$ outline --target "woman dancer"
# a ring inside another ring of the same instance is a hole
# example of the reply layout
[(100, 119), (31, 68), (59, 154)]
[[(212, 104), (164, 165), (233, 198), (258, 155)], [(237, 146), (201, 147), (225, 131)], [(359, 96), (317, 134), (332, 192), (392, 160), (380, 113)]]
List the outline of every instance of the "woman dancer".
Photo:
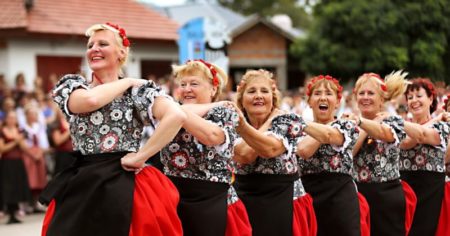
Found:
[(399, 164), (400, 142), (404, 140), (406, 136), (405, 129), (411, 137), (416, 138), (417, 134), (412, 131), (416, 129), (410, 128), (411, 124), (405, 121), (398, 116), (388, 116), (382, 112), (384, 103), (401, 95), (406, 89), (405, 73), (399, 72), (390, 74), (384, 79), (373, 73), (364, 74), (358, 78), (353, 91), (362, 117), (353, 116), (360, 129), (360, 135), (353, 151), (354, 161), (355, 178), (359, 192), (363, 194), (370, 206), (371, 236), (384, 235), (407, 235), (413, 215), (416, 198), (410, 187), (405, 183), (400, 181)]
[(184, 235), (189, 236), (230, 235), (251, 235), (251, 229), (245, 208), (238, 199), (234, 189), (231, 185), (231, 179), (232, 173), (230, 167), (231, 159), (233, 155), (233, 144), (236, 137), (235, 127), (238, 121), (237, 113), (232, 109), (225, 107), (223, 102), (213, 103), (218, 100), (221, 90), (227, 81), (227, 77), (223, 70), (213, 64), (200, 60), (194, 60), (182, 65), (173, 67), (176, 82), (179, 82), (182, 107), (188, 117), (181, 130), (177, 135), (161, 152), (162, 162), (164, 166), (164, 171), (175, 185), (180, 193), (180, 203), (178, 207), (178, 213), (182, 222)]
[(428, 130), (431, 134), (420, 143), (408, 137), (403, 141), (401, 146), (402, 150), (400, 154), (400, 172), (402, 180), (406, 181), (413, 189), (417, 197), (417, 205), (413, 221), (409, 235), (413, 236), (420, 235), (435, 235), (438, 223), (444, 197), (445, 175), (445, 156), (449, 132), (448, 124), (438, 120), (432, 119), (431, 114), (437, 109), (436, 91), (434, 85), (429, 79), (423, 78), (418, 78), (411, 81), (407, 88), (405, 95), (408, 105), (408, 109), (412, 116), (412, 122), (421, 125)]
[[(168, 143), (175, 136), (186, 118), (186, 114), (151, 81), (123, 78), (121, 68), (126, 61), (130, 44), (124, 29), (116, 25), (107, 23), (92, 25), (85, 34), (89, 37), (87, 45), (86, 58), (93, 73), (91, 83), (79, 75), (66, 75), (61, 79), (53, 90), (54, 100), (70, 121), (70, 130), (75, 150), (79, 152), (76, 156), (76, 163), (58, 175), (47, 188), (40, 199), (45, 203), (52, 201), (44, 221), (43, 235), (73, 236), (88, 235), (161, 235), (182, 235), (181, 224), (176, 213), (176, 206), (178, 202), (178, 194), (171, 181), (154, 168), (144, 166), (144, 162)], [(139, 142), (144, 124), (157, 125), (156, 131), (144, 146), (139, 150)]]
[[(306, 93), (308, 97), (308, 102), (314, 114), (314, 122), (325, 125), (318, 129), (312, 130), (311, 135), (304, 135), (299, 142), (297, 152), (299, 156), (299, 172), (307, 192), (312, 195), (314, 202), (314, 209), (317, 217), (318, 235), (361, 235), (360, 216), (360, 210), (357, 191), (352, 177), (353, 171), (353, 158), (352, 151), (359, 134), (358, 130), (353, 122), (347, 120), (335, 119), (335, 113), (342, 96), (342, 88), (336, 79), (328, 75), (314, 77), (308, 85)], [(313, 127), (308, 123), (309, 130)], [(367, 228), (364, 234), (367, 235)]]
[(249, 70), (243, 77), (238, 88), (237, 106), (242, 110), (237, 130), (242, 138), (235, 147), (236, 175), (236, 180), (234, 185), (248, 212), (254, 236), (267, 235), (316, 235), (316, 224), (311, 197), (305, 193), (298, 175), (298, 168), (295, 150), (297, 140), (305, 125), (302, 118), (294, 114), (283, 114), (278, 110), (279, 92), (276, 88), (275, 83), (270, 72), (263, 70)]

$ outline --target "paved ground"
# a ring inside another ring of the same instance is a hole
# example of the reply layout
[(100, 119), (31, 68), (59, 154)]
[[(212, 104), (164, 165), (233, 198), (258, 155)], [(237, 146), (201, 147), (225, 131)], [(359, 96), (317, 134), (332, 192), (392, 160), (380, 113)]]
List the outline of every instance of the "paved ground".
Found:
[(6, 223), (9, 217), (4, 217), (0, 218), (0, 235), (3, 236), (40, 236), (41, 225), (44, 217), (44, 214), (31, 214), (33, 215), (28, 215), (20, 219), (24, 222), (20, 224), (16, 224), (8, 225)]

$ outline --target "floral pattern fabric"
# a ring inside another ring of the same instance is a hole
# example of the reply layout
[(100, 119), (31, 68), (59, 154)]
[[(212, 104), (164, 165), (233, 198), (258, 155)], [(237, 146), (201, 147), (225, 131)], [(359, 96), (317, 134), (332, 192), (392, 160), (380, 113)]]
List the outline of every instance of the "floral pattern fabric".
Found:
[(355, 169), (354, 177), (356, 181), (365, 183), (372, 182), (376, 183), (389, 181), (397, 179), (400, 177), (399, 168), (400, 142), (406, 137), (406, 133), (404, 131), (404, 120), (398, 116), (390, 116), (381, 122), (389, 126), (396, 141), (389, 143), (380, 140), (372, 139), (371, 137), (367, 137), (358, 154), (354, 158), (354, 171)]
[(294, 182), (294, 190), (293, 199), (295, 200), (306, 195), (306, 190), (305, 190), (301, 180), (300, 178), (295, 181)]
[[(298, 161), (299, 163), (299, 170), (300, 176), (311, 174), (316, 174), (324, 172), (341, 173), (351, 175), (353, 174), (353, 156), (352, 154), (353, 148), (359, 136), (359, 131), (353, 122), (345, 120), (336, 120), (331, 123), (331, 126), (339, 130), (339, 131), (344, 137), (343, 145), (339, 146), (335, 145), (325, 144), (321, 145), (314, 155), (307, 160), (300, 157)], [(306, 134), (301, 134), (305, 137), (306, 137)]]
[(215, 107), (209, 111), (204, 118), (222, 128), (226, 139), (223, 144), (215, 146), (207, 146), (199, 142), (197, 139), (184, 129), (181, 129), (174, 139), (165, 147), (161, 151), (161, 161), (164, 165), (164, 171), (166, 175), (177, 177), (194, 179), (214, 182), (231, 183), (231, 159), (233, 155), (233, 145), (236, 138), (236, 133), (235, 128), (238, 122), (239, 118), (238, 114), (232, 109), (224, 107)]
[(445, 155), (447, 146), (447, 142), (449, 135), (449, 128), (447, 123), (441, 122), (437, 122), (439, 123), (434, 123), (431, 127), (437, 130), (439, 134), (441, 140), (440, 145), (436, 146), (429, 145), (425, 144), (420, 144), (410, 149), (406, 150), (401, 150), (400, 157), (400, 170), (403, 171), (429, 171), (443, 173), (445, 172)]
[(152, 107), (155, 97), (160, 96), (166, 96), (162, 89), (157, 86), (151, 81), (137, 88), (133, 88), (128, 90), (120, 97), (115, 98), (112, 102), (95, 111), (82, 114), (73, 114), (69, 111), (68, 104), (68, 100), (71, 93), (75, 90), (80, 88), (88, 90), (91, 89), (85, 78), (79, 75), (70, 74), (63, 77), (57, 84), (53, 91), (53, 98), (70, 122), (70, 129), (74, 150), (79, 151), (84, 155), (103, 153), (128, 151), (129, 152), (137, 152), (139, 148), (139, 144), (141, 137), (141, 133), (144, 125), (155, 125), (152, 113)]
[(298, 170), (298, 166), (297, 159), (295, 154), (297, 141), (306, 125), (303, 119), (299, 116), (293, 113), (276, 116), (272, 121), (271, 126), (266, 134), (275, 136), (278, 139), (282, 141), (286, 151), (278, 157), (272, 158), (264, 158), (258, 157), (255, 162), (248, 164), (242, 164), (236, 163), (236, 173), (242, 175), (254, 173), (269, 174), (283, 174), (285, 175), (296, 174)]

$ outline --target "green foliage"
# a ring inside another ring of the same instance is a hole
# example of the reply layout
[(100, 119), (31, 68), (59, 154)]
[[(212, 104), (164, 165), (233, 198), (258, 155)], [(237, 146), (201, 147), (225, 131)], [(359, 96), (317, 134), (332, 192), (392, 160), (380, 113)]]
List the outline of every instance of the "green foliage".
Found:
[(410, 77), (418, 76), (429, 77), (435, 80), (443, 80), (450, 77), (450, 56), (448, 43), (450, 38), (450, 9), (445, 6), (450, 6), (450, 0), (411, 0), (407, 1), (399, 0), (337, 0), (333, 1), (322, 1), (314, 7), (314, 21), (307, 38), (296, 41), (290, 51), (301, 59), (300, 68), (312, 74), (330, 74), (340, 78), (347, 79), (355, 78), (359, 75), (366, 72), (374, 72), (384, 75), (394, 70), (404, 69), (410, 73)]
[(294, 27), (297, 27), (305, 29), (309, 26), (311, 21), (311, 17), (305, 12), (304, 6), (299, 5), (296, 0), (219, 0), (218, 2), (224, 6), (228, 7), (231, 9), (244, 15), (258, 14), (262, 16), (273, 16), (277, 14), (284, 14), (289, 15), (291, 19)]

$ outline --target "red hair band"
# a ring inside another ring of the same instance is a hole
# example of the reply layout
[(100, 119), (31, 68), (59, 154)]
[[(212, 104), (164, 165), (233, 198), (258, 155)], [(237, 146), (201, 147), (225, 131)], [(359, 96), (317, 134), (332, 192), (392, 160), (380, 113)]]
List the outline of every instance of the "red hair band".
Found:
[(126, 35), (126, 31), (122, 28), (115, 24), (113, 24), (108, 22), (106, 23), (105, 24), (119, 31), (119, 34), (123, 41), (123, 46), (128, 47), (130, 46), (130, 42)]
[(214, 87), (217, 87), (219, 85), (219, 81), (217, 77), (217, 72), (214, 66), (211, 64), (201, 59), (196, 59), (192, 60), (189, 60), (185, 63), (188, 63), (192, 61), (197, 61), (203, 63), (210, 71), (213, 77), (212, 79), (212, 83)]
[(327, 80), (331, 82), (337, 86), (337, 96), (340, 101), (340, 98), (341, 100), (343, 87), (340, 85), (338, 80), (329, 75), (321, 75), (314, 77), (309, 84), (308, 84), (306, 93), (308, 97), (311, 95), (312, 90), (312, 86), (320, 80)]

